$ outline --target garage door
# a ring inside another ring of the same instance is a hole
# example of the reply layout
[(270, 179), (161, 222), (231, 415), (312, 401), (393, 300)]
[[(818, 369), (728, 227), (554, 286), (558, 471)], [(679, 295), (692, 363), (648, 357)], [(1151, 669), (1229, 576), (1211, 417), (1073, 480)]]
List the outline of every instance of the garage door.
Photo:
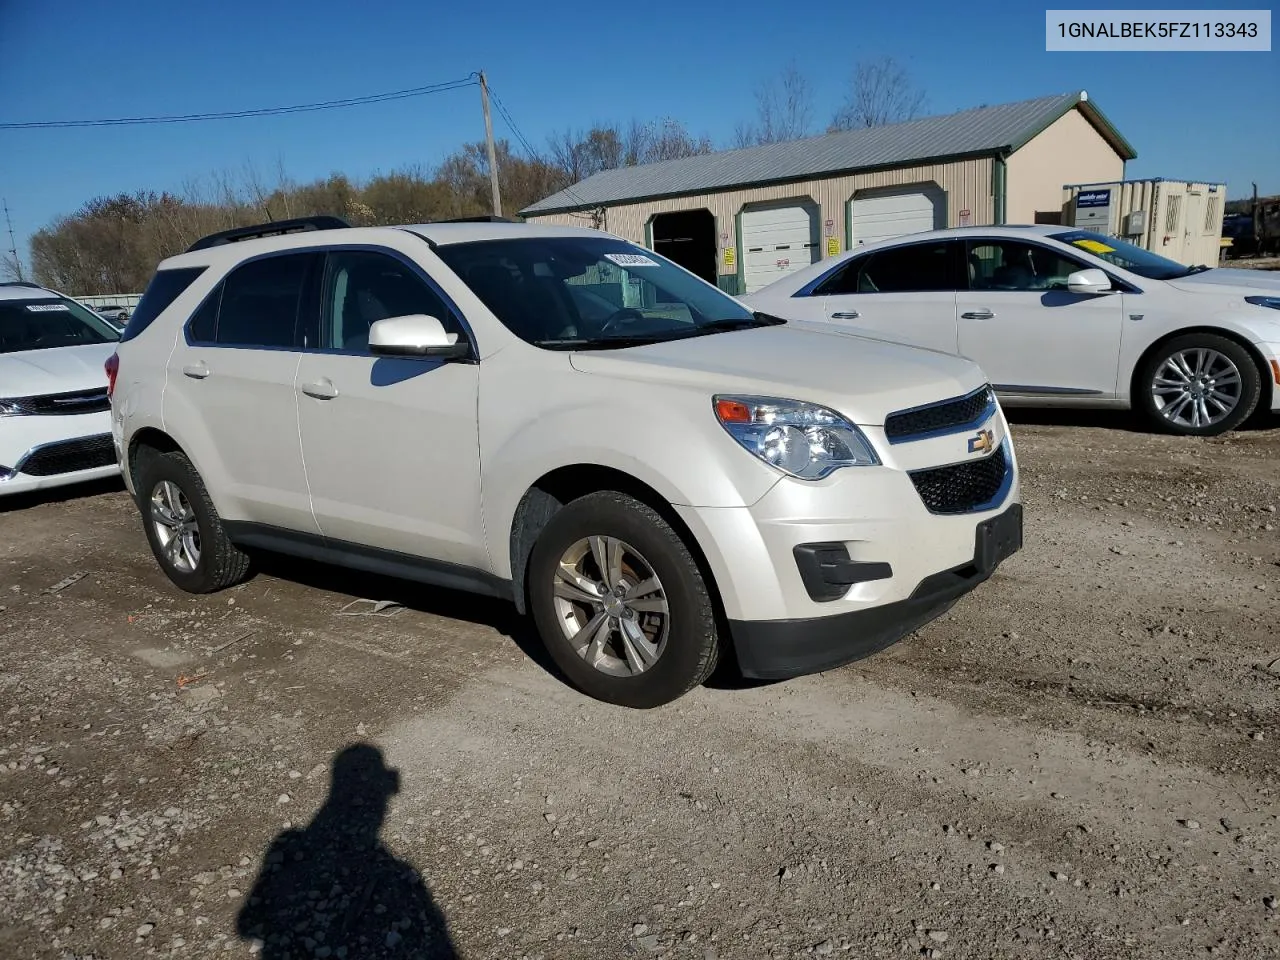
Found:
[(852, 245), (857, 245), (895, 238), (907, 234), (943, 227), (943, 197), (939, 192), (916, 190), (854, 198), (851, 202)]
[(751, 293), (787, 275), (810, 265), (818, 260), (820, 255), (818, 215), (817, 207), (808, 203), (743, 211), (740, 217), (745, 293)]

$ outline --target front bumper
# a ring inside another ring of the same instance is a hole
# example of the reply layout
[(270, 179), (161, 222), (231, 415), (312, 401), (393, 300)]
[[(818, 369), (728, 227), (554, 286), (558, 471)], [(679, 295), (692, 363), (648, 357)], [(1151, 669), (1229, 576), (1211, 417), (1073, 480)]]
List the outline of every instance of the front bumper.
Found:
[(973, 560), (968, 564), (926, 577), (906, 599), (825, 617), (763, 621), (730, 621), (729, 626), (740, 670), (745, 677), (761, 679), (782, 679), (828, 670), (877, 653), (947, 612), (964, 595), (989, 578), (1001, 562), (1022, 547), (1023, 512), (1021, 504), (1013, 504), (1004, 512), (977, 527)]
[(119, 467), (110, 435), (110, 419), (107, 410), (81, 415), (6, 417), (0, 421), (0, 496), (90, 481), (119, 475)]

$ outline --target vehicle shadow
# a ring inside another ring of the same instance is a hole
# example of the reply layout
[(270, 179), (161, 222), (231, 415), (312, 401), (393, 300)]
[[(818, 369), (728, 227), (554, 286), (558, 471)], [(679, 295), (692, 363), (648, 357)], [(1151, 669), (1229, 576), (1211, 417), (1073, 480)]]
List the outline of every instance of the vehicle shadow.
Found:
[(386, 766), (381, 750), (367, 743), (355, 743), (338, 752), (333, 760), (329, 796), (308, 825), (279, 833), (266, 852), (258, 876), (236, 919), (236, 933), (242, 939), (260, 942), (262, 960), (284, 960), (304, 956), (363, 960), (367, 958), (393, 958), (407, 960), (453, 960), (457, 955), (444, 918), (418, 870), (385, 847), (379, 838), (391, 798), (400, 791), (399, 772)]
[(64, 503), (77, 500), (86, 499), (105, 494), (125, 491), (123, 480), (117, 477), (109, 477), (103, 479), (0, 497), (0, 514), (28, 509), (40, 505)]
[[(1117, 410), (1100, 410), (1073, 408), (1038, 408), (1004, 407), (1003, 411), (1011, 426), (1015, 428), (1020, 425), (1041, 426), (1087, 427), (1131, 433), (1150, 434), (1155, 432), (1146, 422), (1142, 415), (1133, 411)], [(1280, 429), (1280, 416), (1269, 411), (1258, 411), (1235, 431), (1242, 433), (1252, 433)]]
[(294, 557), (262, 551), (251, 551), (254, 574), (277, 578), (311, 588), (352, 597), (389, 601), (418, 612), (492, 628), (514, 642), (521, 652), (555, 679), (565, 683), (569, 682), (548, 654), (531, 619), (518, 613), (514, 605), (509, 601), (377, 574), (367, 573)]

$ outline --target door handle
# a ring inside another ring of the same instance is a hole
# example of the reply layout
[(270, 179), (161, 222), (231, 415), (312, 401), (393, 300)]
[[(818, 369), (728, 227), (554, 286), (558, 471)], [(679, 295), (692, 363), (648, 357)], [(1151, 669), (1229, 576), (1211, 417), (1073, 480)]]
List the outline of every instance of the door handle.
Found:
[(203, 361), (196, 362), (198, 363), (184, 365), (182, 371), (185, 376), (195, 379), (203, 379), (210, 375), (210, 371)]
[(860, 315), (856, 310), (854, 311), (848, 311), (834, 312), (830, 314), (830, 319), (858, 319)]
[(961, 316), (963, 319), (976, 320), (985, 320), (994, 318), (995, 314), (988, 309), (983, 309), (962, 313)]
[(317, 399), (326, 400), (336, 398), (339, 392), (332, 382), (327, 378), (323, 378), (318, 381), (307, 383), (302, 385), (301, 389), (304, 394)]

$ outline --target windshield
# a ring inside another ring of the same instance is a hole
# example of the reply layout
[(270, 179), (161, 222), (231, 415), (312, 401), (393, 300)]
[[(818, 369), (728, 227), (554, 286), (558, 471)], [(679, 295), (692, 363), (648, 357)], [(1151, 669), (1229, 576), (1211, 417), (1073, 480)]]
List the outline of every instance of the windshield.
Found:
[(1125, 241), (1088, 231), (1072, 231), (1072, 232), (1053, 234), (1052, 238), (1085, 251), (1113, 265), (1149, 279), (1164, 280), (1176, 279), (1207, 269), (1203, 267), (1188, 267)]
[(119, 341), (120, 333), (104, 319), (74, 301), (60, 297), (51, 296), (39, 299), (0, 299), (0, 354), (88, 344), (96, 344)]
[(753, 313), (731, 298), (654, 253), (624, 241), (603, 237), (538, 237), (470, 242), (437, 247), (437, 255), (459, 276), (504, 325), (523, 340), (548, 349), (603, 349), (639, 345), (779, 322)]

